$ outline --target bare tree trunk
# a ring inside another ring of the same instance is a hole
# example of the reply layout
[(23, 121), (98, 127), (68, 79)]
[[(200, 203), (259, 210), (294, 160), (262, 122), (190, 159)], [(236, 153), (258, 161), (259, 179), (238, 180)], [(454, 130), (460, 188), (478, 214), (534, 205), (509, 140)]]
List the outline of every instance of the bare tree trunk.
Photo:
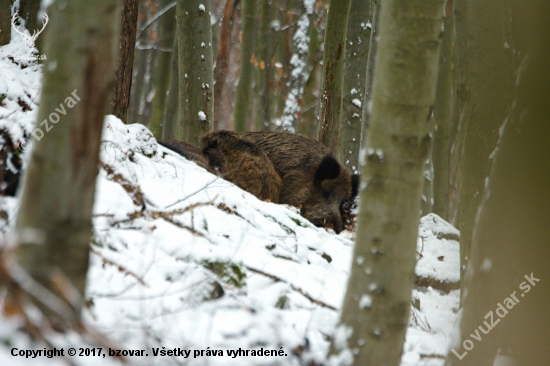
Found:
[(6, 44), (10, 43), (11, 39), (11, 0), (0, 0), (0, 46), (6, 45)]
[(430, 142), (429, 129), (429, 115), (434, 102), (444, 0), (387, 0), (380, 11), (380, 38), (374, 79), (371, 122), (364, 159), (366, 163), (362, 170), (357, 233), (353, 259), (338, 332), (349, 336), (345, 350), (339, 349), (343, 345), (333, 343), (333, 352), (338, 352), (340, 357), (354, 357), (353, 365), (399, 365), (409, 318), (416, 252), (424, 163), (428, 155)]
[[(57, 66), (44, 73), (43, 87), (38, 116), (38, 121), (42, 121), (33, 133), (35, 145), (27, 171), (17, 221), (17, 231), (20, 242), (18, 261), (33, 277), (47, 287), (52, 288), (52, 274), (60, 268), (80, 294), (84, 294), (87, 275), (92, 213), (98, 164), (99, 149), (104, 117), (113, 85), (120, 15), (117, 0), (96, 0), (83, 2), (67, 2), (64, 8), (52, 7), (50, 28), (47, 34), (46, 51), (49, 60), (56, 60)], [(82, 304), (74, 304), (79, 309)]]
[(352, 0), (348, 24), (346, 42), (347, 40), (344, 80), (344, 89), (342, 118), (343, 122), (340, 127), (340, 148), (337, 153), (339, 161), (354, 173), (358, 173), (359, 169), (358, 159), (361, 140), (362, 116), (362, 105), (365, 95), (366, 74), (372, 25), (372, 0)]
[[(168, 90), (170, 83), (170, 69), (172, 57), (174, 50), (172, 47), (174, 43), (176, 26), (175, 7), (172, 7), (163, 14), (159, 20), (159, 28), (157, 45), (158, 53), (156, 60), (155, 72), (156, 77), (154, 97), (151, 108), (150, 130), (158, 140), (161, 137)], [(161, 11), (167, 7), (173, 1), (169, 0), (161, 0)]]
[(324, 44), (323, 71), (323, 83), (321, 93), (321, 105), (320, 118), (318, 132), (318, 140), (336, 154), (339, 149), (339, 137), (340, 121), (342, 113), (342, 102), (346, 36), (351, 0), (341, 0), (339, 1), (331, 1), (329, 9)]
[(474, 225), (492, 161), (491, 157), (497, 146), (498, 129), (505, 118), (512, 101), (512, 89), (515, 82), (514, 67), (514, 53), (510, 46), (511, 17), (507, 13), (506, 4), (502, 1), (480, 1), (454, 0), (455, 12), (458, 66), (458, 106), (460, 113), (460, 124), (459, 128), (461, 147), (460, 165), (461, 173), (460, 214), (461, 249), (461, 269), (466, 267)]
[(372, 88), (378, 43), (378, 38), (380, 6), (380, 0), (371, 0), (372, 15), (371, 30), (371, 35), (369, 45), (369, 51), (367, 63), (365, 93), (362, 108), (362, 122), (361, 133), (362, 137), (361, 146), (363, 149), (366, 145), (366, 141), (368, 136), (368, 129), (371, 112), (370, 107), (372, 99)]
[[(550, 296), (550, 248), (548, 244), (550, 236), (550, 192), (548, 185), (550, 174), (548, 159), (550, 155), (550, 129), (548, 123), (550, 112), (550, 71), (548, 67), (550, 61), (548, 20), (550, 16), (550, 4), (546, 1), (530, 1), (513, 0), (504, 2), (507, 10), (499, 15), (507, 20), (512, 19), (514, 34), (505, 40), (519, 58), (513, 103), (500, 127), (501, 133), (499, 145), (476, 222), (465, 277), (466, 294), (463, 300), (464, 305), (460, 324), (459, 339), (455, 339), (445, 365), (511, 365), (520, 366), (547, 365), (550, 358), (549, 338), (550, 314), (548, 307)], [(507, 356), (512, 359), (501, 363), (503, 356)], [(503, 89), (504, 98), (508, 91)]]
[(258, 99), (256, 110), (256, 131), (266, 130), (269, 128), (271, 121), (270, 104), (269, 106), (270, 96), (271, 56), (272, 51), (271, 20), (271, 10), (272, 4), (268, 1), (261, 2), (258, 44), (257, 50), (258, 58), (258, 66), (256, 70), (257, 80), (256, 86)]
[(174, 42), (171, 64), (170, 87), (167, 98), (166, 105), (166, 111), (164, 117), (162, 135), (162, 139), (175, 139), (178, 137), (179, 115), (178, 116), (179, 108), (179, 93), (178, 89), (179, 85), (178, 60), (178, 41), (176, 36)]
[(19, 0), (19, 17), (25, 20), (25, 27), (31, 34), (36, 30), (40, 29), (41, 25), (39, 25), (38, 18), (38, 12), (40, 8), (41, 0)]
[(310, 43), (309, 47), (308, 70), (309, 76), (304, 87), (304, 106), (302, 112), (302, 117), (297, 126), (297, 132), (314, 139), (317, 137), (317, 128), (318, 124), (319, 108), (321, 77), (322, 70), (320, 66), (320, 61), (322, 58), (322, 53), (320, 47), (319, 33), (317, 27), (313, 26), (311, 32)]
[(303, 13), (298, 21), (296, 31), (293, 37), (294, 49), (294, 53), (290, 59), (291, 71), (289, 92), (285, 102), (284, 115), (281, 122), (283, 130), (294, 132), (301, 119), (304, 92), (304, 88), (309, 76), (308, 63), (309, 50), (310, 50), (311, 31), (313, 27), (312, 18), (314, 3), (304, 3)]
[(229, 68), (229, 64), (231, 45), (231, 35), (234, 23), (235, 6), (240, 0), (227, 0), (224, 9), (223, 17), (220, 28), (220, 35), (219, 50), (214, 71), (214, 78), (215, 82), (214, 89), (214, 116), (215, 114), (213, 130), (218, 130), (219, 122), (220, 119), (226, 119), (228, 116), (222, 116), (222, 102), (223, 94)]
[(118, 53), (118, 62), (116, 72), (114, 92), (113, 99), (111, 105), (111, 113), (119, 118), (126, 123), (128, 118), (128, 111), (130, 100), (130, 93), (132, 81), (132, 72), (134, 56), (134, 50), (136, 38), (136, 30), (138, 10), (138, 0), (125, 0), (122, 11), (120, 43)]
[(445, 13), (444, 32), (439, 63), (439, 69), (435, 103), (434, 108), (434, 120), (433, 147), (432, 154), (434, 175), (433, 180), (433, 193), (434, 199), (433, 212), (447, 221), (449, 217), (450, 183), (451, 148), (453, 135), (451, 131), (454, 124), (451, 119), (456, 115), (453, 110), (455, 106), (456, 96), (456, 92), (453, 75), (455, 62), (454, 57), (454, 17), (452, 12), (453, 6), (453, 0), (447, 0)]
[(179, 89), (179, 123), (178, 132), (179, 138), (192, 144), (199, 145), (201, 136), (212, 129), (214, 116), (213, 103), (214, 96), (213, 73), (213, 61), (211, 28), (210, 19), (210, 0), (177, 0), (178, 37)]
[(247, 130), (247, 126), (250, 115), (250, 93), (255, 70), (251, 61), (254, 52), (255, 0), (243, 0), (241, 8), (242, 10), (242, 20), (240, 70), (240, 76), (235, 96), (233, 124), (235, 132), (242, 132)]

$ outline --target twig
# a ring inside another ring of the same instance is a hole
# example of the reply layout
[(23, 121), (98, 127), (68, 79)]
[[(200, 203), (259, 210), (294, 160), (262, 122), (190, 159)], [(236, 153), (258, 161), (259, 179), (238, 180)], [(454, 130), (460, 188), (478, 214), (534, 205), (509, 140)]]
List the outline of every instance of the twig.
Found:
[(332, 310), (337, 311), (337, 309), (319, 300), (315, 299), (303, 290), (300, 288), (274, 275), (266, 273), (260, 270), (247, 266), (244, 267), (250, 271), (264, 276), (269, 278), (275, 282), (282, 282), (288, 284), (293, 290), (298, 292), (309, 300), (313, 303), (318, 305)]
[(137, 280), (140, 284), (146, 287), (148, 287), (148, 286), (143, 279), (136, 274), (132, 272), (125, 267), (121, 265), (110, 259), (106, 258), (103, 254), (91, 247), (90, 250), (92, 253), (102, 259), (103, 264), (113, 265), (111, 266), (117, 267), (117, 269), (125, 274), (130, 276)]

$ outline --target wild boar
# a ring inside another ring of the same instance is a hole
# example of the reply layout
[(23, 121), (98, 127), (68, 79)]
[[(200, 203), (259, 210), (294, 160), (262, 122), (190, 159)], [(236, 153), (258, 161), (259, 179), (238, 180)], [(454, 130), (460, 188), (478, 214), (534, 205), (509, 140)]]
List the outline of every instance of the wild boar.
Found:
[(342, 165), (338, 161), (332, 152), (317, 141), (298, 134), (274, 131), (240, 133), (239, 136), (257, 145), (268, 157), (282, 180), (282, 187), (279, 198), (279, 202), (300, 207), (302, 215), (307, 218), (314, 224), (322, 227), (331, 226), (337, 234), (343, 230), (342, 205), (353, 200), (357, 193), (358, 181), (358, 175), (353, 175)]

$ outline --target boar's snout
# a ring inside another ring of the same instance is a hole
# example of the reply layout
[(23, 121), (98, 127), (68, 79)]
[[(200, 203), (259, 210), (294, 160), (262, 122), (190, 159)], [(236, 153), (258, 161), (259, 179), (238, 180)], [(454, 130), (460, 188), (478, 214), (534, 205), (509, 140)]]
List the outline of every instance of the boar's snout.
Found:
[(321, 227), (326, 227), (324, 228), (331, 227), (338, 235), (343, 229), (343, 221), (341, 216), (339, 212), (328, 216), (325, 214), (318, 216), (314, 214), (306, 208), (302, 209), (301, 213), (310, 221), (316, 226)]

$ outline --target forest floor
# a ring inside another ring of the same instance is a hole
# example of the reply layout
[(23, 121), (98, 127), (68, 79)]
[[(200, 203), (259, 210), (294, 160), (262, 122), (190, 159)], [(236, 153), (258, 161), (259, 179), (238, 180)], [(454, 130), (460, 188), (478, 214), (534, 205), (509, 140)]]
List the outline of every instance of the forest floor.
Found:
[[(352, 258), (354, 233), (346, 230), (339, 235), (314, 226), (291, 207), (261, 201), (227, 181), (215, 176), (175, 153), (159, 145), (146, 127), (138, 124), (126, 125), (113, 116), (106, 116), (105, 121), (94, 212), (94, 228), (86, 298), (89, 305), (84, 312), (85, 324), (104, 335), (111, 349), (144, 350), (144, 356), (126, 356), (126, 361), (138, 365), (312, 365), (324, 363), (338, 320)], [(401, 365), (443, 365), (459, 306), (459, 292), (455, 289), (459, 278), (458, 231), (434, 214), (421, 219), (417, 247), (417, 285), (411, 298), (413, 305)], [(0, 48), (0, 98), (0, 129), (5, 128), (15, 143), (27, 137), (33, 142), (32, 132), (37, 114), (43, 67), (16, 62), (12, 55), (25, 53), (25, 45), (16, 34), (11, 44)], [(119, 359), (85, 355), (61, 358), (29, 358), (12, 356), (13, 350), (42, 350), (45, 344), (30, 339), (21, 329), (21, 317), (0, 315), (0, 365), (53, 365), (70, 363), (78, 365), (102, 365), (119, 364)], [(0, 197), (0, 245), (6, 246), (11, 239), (18, 207), (18, 197)], [(46, 338), (59, 349), (98, 347), (89, 337), (73, 333), (63, 335), (45, 330)], [(179, 349), (181, 356), (154, 356), (156, 351)], [(256, 356), (259, 349), (281, 351), (281, 356)], [(29, 156), (29, 149), (22, 154), (24, 167)], [(5, 306), (5, 292), (0, 292), (0, 305)], [(249, 356), (237, 356), (239, 350)]]

